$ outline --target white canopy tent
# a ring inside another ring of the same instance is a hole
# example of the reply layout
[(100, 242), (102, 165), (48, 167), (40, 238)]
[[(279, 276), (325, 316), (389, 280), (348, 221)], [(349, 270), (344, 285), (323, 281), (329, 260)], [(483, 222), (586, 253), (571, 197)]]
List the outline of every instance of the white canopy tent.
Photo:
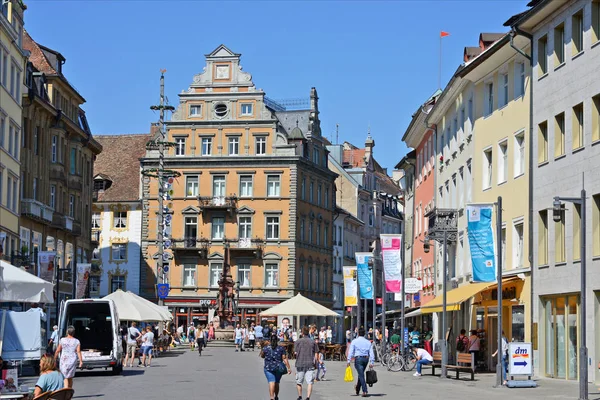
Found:
[(0, 260), (0, 302), (46, 303), (54, 303), (53, 284), (8, 263)]
[(129, 292), (125, 292), (121, 290), (118, 290), (104, 297), (104, 299), (110, 299), (114, 301), (120, 320), (125, 321), (159, 322), (164, 321), (165, 315), (157, 309), (149, 305), (152, 303), (138, 297)]
[(299, 328), (299, 316), (339, 317), (338, 313), (335, 312), (303, 296), (300, 293), (295, 296), (285, 301), (262, 312), (261, 311), (261, 316), (291, 316), (296, 317), (295, 326)]
[(126, 292), (128, 294), (137, 300), (155, 309), (161, 314), (163, 318), (161, 321), (169, 321), (173, 319), (173, 315), (168, 311), (167, 307), (161, 306), (158, 305), (141, 297), (130, 291)]

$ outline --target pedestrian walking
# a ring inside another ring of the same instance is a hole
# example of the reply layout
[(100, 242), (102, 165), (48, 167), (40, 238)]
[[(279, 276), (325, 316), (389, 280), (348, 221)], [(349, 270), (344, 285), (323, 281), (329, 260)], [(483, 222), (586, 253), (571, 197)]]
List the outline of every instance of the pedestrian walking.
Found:
[(428, 365), (432, 363), (433, 362), (433, 358), (430, 353), (425, 350), (426, 349), (418, 348), (413, 348), (413, 351), (417, 359), (416, 365), (417, 371), (412, 375), (418, 377), (422, 375), (422, 365)]
[(358, 337), (351, 342), (347, 360), (348, 360), (347, 365), (350, 366), (352, 360), (354, 360), (354, 364), (358, 377), (355, 387), (356, 396), (358, 396), (362, 387), (362, 397), (368, 397), (368, 391), (365, 376), (365, 372), (368, 366), (372, 369), (374, 365), (374, 353), (372, 344), (369, 340), (365, 338), (365, 329), (361, 327), (358, 331)]
[[(317, 374), (316, 381), (326, 381), (325, 377), (327, 370), (326, 371), (325, 360), (325, 348), (321, 348), (318, 354), (317, 355)], [(322, 376), (321, 374), (322, 371)]]
[(252, 349), (253, 352), (255, 347), (256, 337), (255, 330), (253, 326), (251, 326), (248, 332), (248, 335), (249, 349)]
[(64, 388), (73, 388), (73, 378), (75, 375), (77, 364), (77, 360), (79, 360), (79, 367), (83, 367), (83, 362), (80, 345), (80, 341), (74, 337), (75, 329), (72, 325), (67, 328), (67, 336), (61, 339), (60, 340), (54, 356), (55, 360), (60, 356), (60, 370), (64, 377)]
[(130, 367), (133, 367), (133, 362), (135, 358), (135, 354), (136, 350), (137, 342), (141, 337), (141, 333), (136, 326), (136, 322), (132, 322), (131, 326), (128, 328), (126, 338), (127, 336), (127, 344), (125, 360), (125, 367), (130, 359)]
[(213, 321), (209, 323), (208, 334), (208, 340), (211, 341), (215, 339), (215, 333)]
[(260, 355), (264, 360), (264, 371), (269, 387), (270, 400), (279, 400), (279, 386), (281, 378), (284, 373), (291, 374), (291, 368), (287, 357), (286, 350), (283, 346), (279, 346), (279, 339), (277, 335), (272, 335), (270, 338), (270, 346), (266, 345), (262, 347)]
[(55, 351), (59, 341), (58, 328), (57, 324), (53, 326), (53, 331), (51, 335), (51, 337), (48, 343), (47, 349), (47, 353), (50, 354), (54, 354)]
[(202, 325), (198, 325), (198, 327), (195, 333), (195, 335), (197, 343), (197, 349), (200, 357), (202, 355), (202, 351), (205, 344), (205, 333)]
[[(155, 335), (152, 328), (148, 325), (146, 328), (146, 333), (142, 337), (141, 354), (142, 352), (142, 363), (143, 367), (150, 367), (153, 354), (152, 355), (153, 345)], [(148, 364), (146, 364), (146, 359), (148, 359)]]
[(243, 342), (243, 331), (239, 323), (238, 323), (234, 331), (235, 345), (236, 347), (235, 352), (238, 352)]
[(188, 335), (190, 347), (190, 350), (193, 351), (196, 344), (196, 339), (195, 332), (196, 330), (194, 326), (192, 325), (191, 324), (188, 330)]
[(456, 349), (458, 353), (465, 353), (469, 351), (469, 339), (466, 335), (466, 330), (462, 328), (459, 335), (456, 339)]
[(473, 358), (475, 362), (475, 366), (477, 363), (477, 361), (479, 357), (480, 345), (480, 340), (476, 330), (472, 330), (470, 333), (469, 340), (469, 347), (468, 349), (469, 353), (473, 354)]
[(242, 336), (241, 351), (244, 352), (246, 351), (246, 343), (248, 339), (248, 331), (247, 326), (246, 324), (242, 324)]
[(295, 343), (296, 363), (296, 382), (298, 394), (298, 400), (302, 400), (302, 386), (305, 380), (307, 384), (307, 395), (306, 400), (310, 400), (312, 392), (315, 376), (315, 366), (317, 362), (317, 355), (319, 351), (318, 345), (315, 341), (309, 337), (309, 330), (306, 326), (302, 328), (302, 337)]
[(260, 325), (256, 325), (255, 330), (255, 339), (259, 349), (261, 349), (263, 338), (263, 326), (259, 324)]

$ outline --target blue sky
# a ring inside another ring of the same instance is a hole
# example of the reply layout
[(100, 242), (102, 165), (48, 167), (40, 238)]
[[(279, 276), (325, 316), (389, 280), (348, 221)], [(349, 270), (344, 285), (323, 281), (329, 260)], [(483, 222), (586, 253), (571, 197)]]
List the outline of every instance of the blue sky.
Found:
[(37, 42), (61, 52), (67, 58), (63, 72), (88, 102), (84, 105), (93, 134), (144, 133), (159, 116), (148, 108), (158, 102), (160, 68), (167, 68), (166, 89), (169, 102), (178, 104), (178, 93), (187, 88), (194, 74), (202, 71), (205, 55), (222, 43), (241, 55), (243, 69), (252, 74), (254, 83), (273, 99), (308, 97), (311, 87), (316, 87), (319, 95), (323, 136), (335, 138), (335, 125), (339, 124), (339, 139), (363, 147), (369, 124), (376, 143), (375, 156), (381, 165), (391, 170), (407, 151), (401, 139), (413, 113), (438, 87), (439, 31), (444, 30), (452, 35), (443, 39), (442, 87), (462, 61), (463, 46), (477, 46), (479, 32), (504, 32), (503, 22), (515, 13), (525, 10), (527, 0), (469, 1), (310, 1), (216, 2), (184, 1), (71, 1), (29, 0), (24, 25)]

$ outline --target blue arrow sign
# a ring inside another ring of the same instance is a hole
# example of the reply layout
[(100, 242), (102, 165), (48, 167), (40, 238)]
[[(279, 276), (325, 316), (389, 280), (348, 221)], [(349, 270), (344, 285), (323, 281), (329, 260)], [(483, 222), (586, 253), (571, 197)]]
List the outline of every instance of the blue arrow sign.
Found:
[(525, 361), (521, 361), (523, 362), (514, 362), (513, 364), (516, 366), (521, 366), (525, 367), (527, 364), (527, 362)]

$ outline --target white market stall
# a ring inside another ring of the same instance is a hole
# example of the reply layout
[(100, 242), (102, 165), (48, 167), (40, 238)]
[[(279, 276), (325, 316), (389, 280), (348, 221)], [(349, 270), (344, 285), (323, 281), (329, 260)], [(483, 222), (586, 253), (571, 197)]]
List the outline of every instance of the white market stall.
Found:
[(133, 295), (131, 292), (125, 292), (121, 290), (118, 290), (104, 297), (104, 299), (110, 299), (114, 302), (121, 321), (161, 322), (165, 320), (165, 314), (159, 309), (152, 307), (152, 303), (138, 296)]
[(0, 302), (46, 303), (44, 304), (54, 303), (53, 284), (42, 279), (34, 275), (3, 261), (0, 261)]
[(261, 316), (291, 316), (296, 317), (295, 326), (299, 328), (299, 316), (339, 317), (339, 314), (297, 293), (297, 295), (285, 301), (262, 312), (261, 311)]

